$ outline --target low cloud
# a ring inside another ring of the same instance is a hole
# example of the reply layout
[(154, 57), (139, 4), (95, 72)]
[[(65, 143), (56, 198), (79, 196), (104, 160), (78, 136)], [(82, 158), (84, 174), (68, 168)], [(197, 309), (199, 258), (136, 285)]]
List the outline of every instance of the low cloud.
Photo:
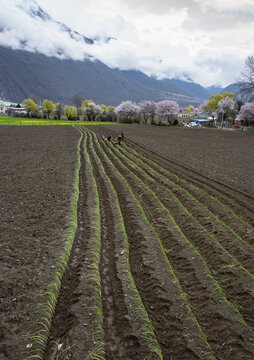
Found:
[[(61, 29), (60, 25), (52, 21), (45, 22), (39, 18), (32, 17), (22, 9), (17, 6), (11, 6), (11, 4), (3, 4), (0, 16), (0, 22), (2, 30), (0, 33), (0, 44), (15, 49), (20, 49), (29, 51), (42, 53), (48, 56), (55, 56), (59, 58), (70, 58), (76, 60), (81, 60), (88, 56), (89, 45), (85, 44), (81, 41), (72, 39), (69, 34)], [(16, 2), (16, 5), (20, 4)]]
[(179, 76), (184, 73), (200, 84), (207, 86), (215, 84), (225, 86), (236, 80), (244, 64), (244, 60), (249, 54), (249, 49), (253, 48), (254, 40), (251, 35), (253, 33), (252, 8), (246, 12), (246, 4), (250, 4), (250, 0), (245, 0), (237, 6), (232, 6), (232, 0), (219, 1), (183, 0), (159, 0), (155, 3), (151, 0), (141, 0), (135, 9), (135, 0), (109, 0), (106, 5), (102, 0), (87, 0), (85, 5), (81, 0), (72, 0), (72, 17), (69, 16), (70, 8), (69, 2), (61, 0), (47, 0), (37, 0), (40, 4), (44, 3), (47, 11), (51, 17), (64, 22), (73, 29), (83, 33), (88, 37), (94, 37), (99, 36), (103, 38), (110, 36), (115, 38), (108, 42), (98, 41), (92, 45), (88, 45), (78, 37), (74, 39), (56, 23), (52, 21), (43, 21), (37, 17), (32, 17), (25, 11), (20, 8), (21, 3), (27, 10), (31, 4), (36, 8), (37, 4), (32, 0), (14, 0), (7, 2), (0, 0), (1, 5), (0, 22), (0, 45), (39, 53), (60, 58), (69, 58), (75, 60), (82, 60), (88, 57), (96, 58), (113, 68), (141, 70), (149, 75), (154, 75), (160, 78), (171, 78)]

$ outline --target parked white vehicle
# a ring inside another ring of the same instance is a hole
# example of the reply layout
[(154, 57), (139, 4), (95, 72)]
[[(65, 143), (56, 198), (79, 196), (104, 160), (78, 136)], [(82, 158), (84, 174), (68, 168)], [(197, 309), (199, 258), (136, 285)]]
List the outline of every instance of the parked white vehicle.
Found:
[(185, 125), (185, 126), (190, 127), (197, 127), (197, 123), (193, 121), (194, 122), (190, 122), (190, 123)]

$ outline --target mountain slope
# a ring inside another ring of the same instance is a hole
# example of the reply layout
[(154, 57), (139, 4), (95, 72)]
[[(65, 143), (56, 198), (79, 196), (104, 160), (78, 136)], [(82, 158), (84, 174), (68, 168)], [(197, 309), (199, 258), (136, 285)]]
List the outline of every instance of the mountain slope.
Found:
[(222, 93), (224, 92), (224, 88), (223, 88), (220, 86), (210, 86), (205, 88), (209, 95), (210, 96), (211, 94)]
[(110, 68), (101, 62), (87, 59), (83, 61), (64, 60), (35, 53), (31, 53), (21, 50), (14, 50), (0, 46), (0, 97), (15, 101), (20, 102), (32, 93), (36, 94), (41, 100), (48, 98), (55, 102), (58, 101), (64, 104), (71, 104), (71, 100), (74, 94), (78, 92), (83, 98), (92, 98), (95, 102), (116, 105), (125, 100), (139, 101), (145, 99), (158, 101), (166, 98), (178, 100), (180, 104), (184, 105), (193, 102), (199, 104), (199, 100), (189, 98), (185, 92), (173, 84), (153, 79), (140, 72), (115, 70)]
[[(60, 22), (55, 20), (37, 4), (36, 0), (19, 0), (15, 5), (16, 12), (23, 14), (25, 20), (32, 23), (32, 29), (43, 37), (43, 46), (39, 46), (42, 38), (31, 41), (27, 32), (16, 34), (14, 47), (20, 50), (12, 50), (6, 47), (6, 42), (0, 49), (0, 96), (11, 101), (21, 102), (32, 93), (38, 96), (41, 101), (46, 98), (66, 104), (71, 104), (71, 99), (76, 92), (84, 98), (90, 98), (99, 103), (116, 105), (125, 100), (132, 100), (137, 102), (144, 99), (157, 101), (167, 99), (175, 100), (182, 106), (191, 104), (198, 105), (209, 96), (203, 87), (190, 81), (176, 80), (158, 80), (137, 70), (126, 70), (112, 69), (93, 57), (89, 55), (91, 49), (97, 44), (108, 43), (112, 38), (99, 39), (99, 38), (90, 39)], [(11, 30), (15, 30), (15, 25), (12, 21), (9, 28), (0, 26), (0, 36), (12, 36)], [(56, 32), (58, 41), (54, 42), (47, 41), (49, 31)], [(86, 59), (84, 60), (71, 60), (73, 54), (77, 54), (74, 59)], [(59, 40), (63, 38), (63, 43)]]
[[(209, 94), (204, 87), (203, 87), (199, 84), (195, 83), (191, 81), (186, 81), (178, 79), (171, 79), (170, 82), (180, 88), (188, 94), (190, 95), (188, 96), (196, 97), (203, 100), (208, 99), (209, 95)], [(164, 81), (169, 81), (165, 79)]]

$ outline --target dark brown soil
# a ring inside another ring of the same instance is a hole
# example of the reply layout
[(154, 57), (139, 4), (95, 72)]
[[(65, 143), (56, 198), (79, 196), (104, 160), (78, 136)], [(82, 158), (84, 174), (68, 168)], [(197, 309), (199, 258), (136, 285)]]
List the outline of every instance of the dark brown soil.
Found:
[(23, 336), (35, 331), (35, 319), (39, 304), (41, 300), (40, 293), (45, 290), (49, 282), (49, 276), (55, 264), (55, 259), (62, 246), (64, 228), (68, 217), (70, 195), (72, 191), (74, 171), (76, 165), (77, 151), (76, 146), (79, 135), (77, 131), (69, 127), (11, 127), (0, 126), (0, 153), (1, 158), (0, 177), (1, 181), (0, 192), (0, 216), (1, 220), (0, 231), (0, 313), (0, 359), (23, 359), (28, 342)]
[[(102, 140), (102, 134), (107, 134), (108, 128), (95, 127), (91, 130), (97, 133), (103, 149), (116, 168), (125, 178), (140, 201), (148, 219), (161, 239), (169, 260), (175, 271), (183, 289), (188, 296), (193, 311), (198, 321), (208, 337), (209, 342), (218, 359), (228, 358), (229, 353), (231, 359), (252, 359), (254, 350), (247, 351), (248, 343), (252, 342), (252, 332), (247, 327), (240, 330), (239, 324), (233, 320), (235, 316), (228, 311), (225, 302), (225, 310), (221, 308), (220, 300), (213, 293), (212, 288), (217, 285), (210, 284), (205, 281), (204, 273), (208, 270), (228, 300), (236, 305), (249, 328), (253, 330), (253, 295), (249, 289), (253, 289), (253, 274), (254, 244), (253, 219), (254, 199), (249, 194), (209, 177), (203, 176), (201, 171), (192, 170), (188, 163), (182, 165), (165, 157), (166, 145), (164, 144), (164, 155), (162, 159), (151, 146), (140, 146), (140, 134), (127, 135), (121, 147), (109, 143)], [(146, 294), (145, 283), (141, 273), (135, 280), (155, 329), (157, 338), (161, 346), (165, 359), (169, 356), (157, 329), (158, 314), (154, 319), (150, 312), (149, 299)], [(126, 230), (130, 229), (130, 244), (137, 243), (138, 235), (134, 236), (133, 243), (131, 229), (135, 228), (131, 217), (126, 216)], [(170, 212), (180, 231), (171, 231), (176, 226), (167, 219), (166, 210)], [(183, 235), (198, 252), (198, 258), (193, 250), (189, 249), (186, 242), (180, 240)], [(123, 214), (128, 212), (127, 201), (123, 200)], [(247, 330), (244, 337), (247, 342), (241, 342), (238, 336)], [(132, 269), (134, 276), (138, 270), (134, 260)], [(122, 199), (123, 193), (116, 184), (115, 186)], [(149, 296), (153, 303), (159, 305), (155, 297)], [(155, 194), (161, 204), (157, 203), (151, 191)], [(176, 350), (172, 358), (179, 358)], [(159, 210), (160, 204), (165, 207), (163, 211)], [(132, 128), (133, 132), (141, 128), (137, 127)], [(150, 160), (160, 165), (159, 169)], [(145, 127), (146, 133), (153, 131)], [(182, 358), (191, 358), (185, 354)], [(160, 145), (160, 138), (155, 139)], [(118, 132), (120, 128), (114, 127)]]
[(104, 127), (102, 131), (105, 136), (110, 135), (112, 131), (117, 134), (122, 130), (127, 141), (131, 140), (164, 157), (195, 170), (205, 175), (241, 190), (254, 196), (254, 187), (252, 186), (254, 179), (254, 133), (240, 132), (216, 129), (150, 126), (140, 125), (112, 125)]
[[(254, 195), (251, 185), (254, 179), (254, 170), (252, 164), (254, 159), (253, 134), (236, 133), (210, 129), (192, 129), (135, 125), (127, 126), (112, 125), (84, 127), (78, 130), (67, 127), (1, 127), (1, 201), (1, 238), (0, 247), (1, 313), (0, 360), (24, 359), (28, 342), (22, 336), (36, 330), (35, 322), (41, 291), (46, 289), (61, 249), (64, 231), (66, 225), (77, 156), (77, 142), (82, 132), (84, 136), (80, 146), (81, 164), (79, 180), (78, 227), (49, 334), (43, 360), (90, 359), (91, 349), (96, 348), (95, 322), (98, 317), (94, 309), (95, 301), (91, 278), (94, 239), (93, 226), (94, 215), (91, 211), (93, 202), (90, 167), (86, 159), (90, 159), (99, 199), (100, 262), (99, 269), (101, 291), (100, 295), (105, 354), (100, 359), (111, 360), (158, 360), (159, 356), (148, 345), (154, 337), (164, 360), (216, 359), (221, 360), (252, 360), (254, 356)], [(126, 288), (120, 265), (123, 234), (119, 229), (119, 212), (125, 228), (128, 244), (130, 272), (141, 299), (133, 301), (131, 288)], [(154, 331), (144, 338), (140, 313), (132, 310), (141, 300)], [(122, 128), (126, 137), (121, 146), (102, 140), (102, 135), (117, 135)]]

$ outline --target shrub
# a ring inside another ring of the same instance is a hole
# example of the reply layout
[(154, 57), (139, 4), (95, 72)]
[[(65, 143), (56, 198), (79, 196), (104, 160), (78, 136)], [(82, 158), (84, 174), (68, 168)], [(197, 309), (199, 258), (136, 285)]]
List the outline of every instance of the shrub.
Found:
[(128, 117), (121, 117), (119, 120), (120, 123), (132, 124), (133, 123), (133, 119)]

